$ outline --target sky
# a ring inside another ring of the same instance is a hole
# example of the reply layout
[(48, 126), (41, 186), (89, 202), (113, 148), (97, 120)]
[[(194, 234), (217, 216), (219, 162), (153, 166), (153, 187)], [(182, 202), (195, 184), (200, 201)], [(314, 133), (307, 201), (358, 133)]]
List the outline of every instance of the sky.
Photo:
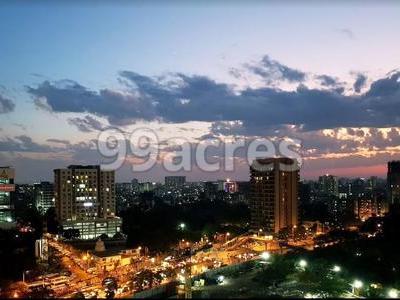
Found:
[[(400, 38), (398, 32), (400, 25), (400, 4), (393, 2), (352, 1), (344, 2), (288, 1), (284, 2), (266, 1), (181, 1), (161, 2), (129, 1), (91, 2), (16, 1), (0, 4), (0, 165), (15, 166), (17, 183), (53, 179), (53, 169), (73, 164), (99, 164), (105, 159), (96, 151), (97, 139), (102, 130), (112, 127), (127, 133), (142, 127), (150, 128), (158, 134), (159, 142), (153, 145), (164, 155), (174, 152), (178, 143), (174, 138), (184, 138), (191, 147), (217, 139), (224, 144), (240, 139), (248, 141), (263, 138), (275, 140), (300, 140), (303, 162), (301, 177), (308, 179), (327, 173), (348, 177), (386, 176), (386, 162), (400, 158)], [(233, 157), (238, 166), (233, 172), (219, 171), (208, 173), (195, 168), (189, 172), (179, 172), (192, 180), (211, 180), (227, 177), (245, 181), (249, 174), (248, 164), (244, 163), (242, 152)], [(131, 171), (135, 158), (130, 154), (116, 173), (118, 181), (128, 181), (135, 177), (145, 181), (160, 181), (168, 173), (161, 167), (161, 159), (152, 169), (145, 172)], [(215, 147), (211, 159), (220, 160), (225, 155)]]

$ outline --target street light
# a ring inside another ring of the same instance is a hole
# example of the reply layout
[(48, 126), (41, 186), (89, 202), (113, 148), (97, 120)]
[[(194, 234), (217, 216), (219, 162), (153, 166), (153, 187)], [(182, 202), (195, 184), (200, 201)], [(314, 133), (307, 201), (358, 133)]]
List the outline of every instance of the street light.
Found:
[(352, 293), (355, 294), (356, 294), (357, 291), (357, 295), (359, 291), (358, 290), (362, 288), (363, 284), (363, 282), (359, 280), (354, 280), (353, 284), (352, 285)]
[(388, 298), (399, 298), (399, 294), (397, 290), (395, 289), (390, 289), (388, 292)]
[(303, 268), (307, 267), (307, 261), (303, 259), (299, 261), (299, 265), (302, 269)]
[(230, 236), (230, 234), (228, 231), (225, 236), (225, 242), (227, 242)]
[(270, 257), (270, 253), (266, 251), (264, 252), (262, 252), (260, 256), (262, 260), (268, 260)]
[(28, 275), (30, 271), (28, 270), (25, 271), (25, 269), (22, 273), (23, 282), (25, 283), (25, 277), (27, 273)]
[(183, 230), (185, 229), (186, 225), (185, 223), (180, 223), (179, 226), (180, 229)]
[(332, 270), (337, 273), (341, 271), (341, 267), (337, 265), (335, 265)]
[(292, 237), (293, 241), (295, 237), (295, 231), (297, 227), (297, 225), (293, 225), (292, 228)]
[(359, 289), (363, 286), (363, 282), (359, 280), (355, 280), (353, 283), (353, 287), (357, 289)]

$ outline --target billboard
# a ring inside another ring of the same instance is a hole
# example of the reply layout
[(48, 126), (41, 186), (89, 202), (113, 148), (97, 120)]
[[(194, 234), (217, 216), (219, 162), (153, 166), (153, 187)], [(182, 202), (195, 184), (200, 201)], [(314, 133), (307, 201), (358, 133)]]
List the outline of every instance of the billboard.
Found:
[(15, 185), (13, 184), (0, 184), (0, 192), (14, 192), (15, 190)]

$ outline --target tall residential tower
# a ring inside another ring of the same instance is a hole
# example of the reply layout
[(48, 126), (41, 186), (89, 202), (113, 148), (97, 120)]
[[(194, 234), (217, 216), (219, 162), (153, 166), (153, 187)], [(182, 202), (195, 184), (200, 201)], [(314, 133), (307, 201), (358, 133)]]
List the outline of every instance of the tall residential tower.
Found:
[(399, 205), (400, 203), (400, 161), (392, 161), (388, 163), (387, 183), (388, 187), (388, 203), (391, 205), (395, 204)]
[(267, 233), (275, 233), (284, 228), (290, 228), (298, 224), (298, 199), (299, 171), (297, 161), (289, 158), (279, 157), (281, 158), (272, 158), (258, 159), (254, 161), (250, 168), (250, 182), (251, 188), (250, 195), (251, 225), (254, 230), (262, 229)]
[(54, 196), (57, 216), (63, 227), (64, 231), (68, 229), (78, 229), (80, 232), (80, 237), (84, 239), (92, 239), (104, 234), (111, 236), (120, 231), (121, 220), (115, 216), (116, 209), (115, 200), (115, 176), (114, 171), (102, 171), (99, 166), (88, 166), (72, 165), (65, 169), (58, 169), (54, 170), (55, 180), (54, 179), (55, 192)]
[(12, 227), (16, 224), (14, 222), (13, 213), (12, 196), (15, 190), (14, 180), (15, 174), (14, 169), (9, 167), (0, 167), (0, 228), (7, 228)]

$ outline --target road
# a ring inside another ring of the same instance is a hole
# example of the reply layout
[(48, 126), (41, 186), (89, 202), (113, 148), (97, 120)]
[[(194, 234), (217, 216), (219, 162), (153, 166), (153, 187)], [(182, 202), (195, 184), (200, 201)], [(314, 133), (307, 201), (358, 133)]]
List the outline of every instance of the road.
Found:
[[(177, 274), (183, 270), (188, 270), (192, 276), (202, 273), (207, 270), (250, 260), (259, 255), (259, 249), (263, 249), (267, 247), (267, 240), (259, 237), (255, 238), (245, 236), (220, 243), (211, 244), (208, 240), (190, 244), (190, 251), (191, 255), (176, 257), (172, 257), (166, 253), (157, 258), (143, 255), (132, 260), (130, 264), (126, 265), (122, 265), (116, 264), (115, 268), (106, 272), (94, 268), (89, 268), (91, 265), (96, 264), (93, 260), (93, 255), (79, 251), (49, 235), (48, 237), (49, 247), (54, 250), (54, 253), (60, 257), (63, 268), (71, 272), (70, 280), (65, 288), (55, 291), (55, 296), (60, 297), (71, 297), (78, 291), (82, 292), (87, 296), (97, 294), (98, 297), (105, 296), (104, 288), (102, 286), (103, 279), (107, 277), (112, 277), (116, 278), (120, 288), (116, 294), (116, 298), (120, 298), (133, 295), (134, 291), (152, 288), (162, 283), (166, 283), (176, 279)], [(150, 277), (143, 278), (143, 271), (150, 272)], [(251, 247), (257, 248), (257, 251), (251, 249)], [(186, 241), (184, 244), (189, 245)], [(178, 247), (182, 246), (181, 242)]]

